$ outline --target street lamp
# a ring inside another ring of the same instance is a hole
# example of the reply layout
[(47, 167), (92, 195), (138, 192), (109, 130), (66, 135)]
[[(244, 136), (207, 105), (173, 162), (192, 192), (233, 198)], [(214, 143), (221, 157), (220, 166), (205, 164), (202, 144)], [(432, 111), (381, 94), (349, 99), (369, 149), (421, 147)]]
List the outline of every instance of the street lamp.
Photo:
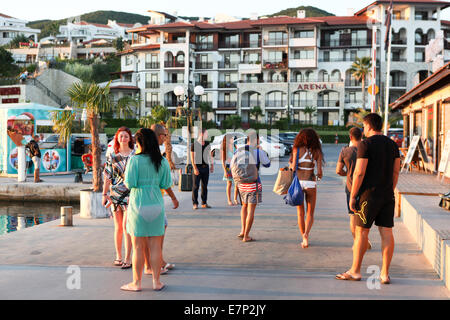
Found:
[(188, 131), (187, 153), (187, 158), (186, 173), (190, 162), (190, 155), (191, 133), (191, 116), (192, 118), (191, 101), (196, 102), (200, 100), (200, 96), (204, 94), (204, 88), (201, 86), (196, 86), (193, 91), (193, 93), (189, 85), (188, 87), (187, 94), (183, 86), (176, 86), (173, 91), (176, 96), (179, 103), (187, 103), (187, 109)]

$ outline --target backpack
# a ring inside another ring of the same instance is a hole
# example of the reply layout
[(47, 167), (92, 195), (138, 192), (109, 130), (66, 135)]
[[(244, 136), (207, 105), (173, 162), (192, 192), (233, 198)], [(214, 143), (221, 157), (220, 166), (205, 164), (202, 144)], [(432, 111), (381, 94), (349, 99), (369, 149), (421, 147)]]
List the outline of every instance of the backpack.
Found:
[(242, 147), (237, 150), (235, 155), (231, 161), (230, 166), (231, 172), (233, 179), (236, 184), (245, 183), (255, 183), (258, 179), (259, 156), (259, 152), (256, 160), (254, 157), (253, 152), (254, 148), (250, 148), (247, 144), (246, 146)]

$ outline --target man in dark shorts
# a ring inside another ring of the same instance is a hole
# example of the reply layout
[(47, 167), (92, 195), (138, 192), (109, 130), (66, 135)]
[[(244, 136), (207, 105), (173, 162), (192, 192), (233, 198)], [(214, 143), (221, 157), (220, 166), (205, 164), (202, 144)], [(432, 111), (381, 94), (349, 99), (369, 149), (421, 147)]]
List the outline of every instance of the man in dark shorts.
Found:
[[(394, 190), (397, 184), (400, 168), (399, 147), (381, 132), (383, 123), (382, 119), (377, 113), (372, 113), (364, 117), (364, 134), (367, 138), (358, 145), (357, 152), (357, 160), (354, 172), (350, 200), (350, 208), (356, 215), (356, 225), (352, 267), (346, 272), (336, 275), (337, 280), (352, 280), (357, 281), (361, 280), (361, 267), (363, 258), (368, 246), (368, 237), (370, 229), (373, 223), (378, 226), (382, 242), (382, 252), (383, 262), (380, 274), (380, 280), (382, 284), (390, 284), (389, 269), (394, 250), (394, 239), (392, 231), (394, 224), (394, 209), (395, 205)], [(359, 201), (356, 200), (359, 195)]]
[[(336, 169), (336, 173), (341, 176), (347, 176), (345, 191), (346, 195), (348, 212), (350, 220), (350, 229), (354, 240), (355, 238), (356, 217), (353, 212), (350, 208), (350, 194), (352, 187), (352, 177), (354, 172), (357, 156), (357, 145), (361, 142), (362, 134), (361, 129), (354, 127), (349, 130), (349, 135), (350, 141), (349, 146), (342, 148), (337, 164)], [(371, 244), (369, 240), (368, 250), (372, 249), (371, 248)]]
[(40, 139), (40, 135), (35, 135), (34, 137), (26, 146), (29, 150), (34, 166), (34, 181), (35, 183), (44, 182), (40, 178), (41, 153), (38, 143)]

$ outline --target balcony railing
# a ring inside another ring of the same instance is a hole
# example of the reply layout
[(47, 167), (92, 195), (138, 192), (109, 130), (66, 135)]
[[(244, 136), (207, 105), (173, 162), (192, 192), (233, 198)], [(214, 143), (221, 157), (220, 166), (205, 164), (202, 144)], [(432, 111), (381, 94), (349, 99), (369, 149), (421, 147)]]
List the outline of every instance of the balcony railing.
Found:
[(314, 106), (316, 103), (316, 101), (314, 100), (292, 100), (291, 104), (292, 106), (297, 108), (302, 107)]
[(164, 44), (177, 44), (186, 43), (186, 39), (184, 38), (180, 38), (182, 39), (174, 39), (168, 40), (164, 40)]
[(407, 62), (407, 59), (405, 58), (396, 57), (392, 57), (392, 60), (390, 61), (397, 62)]
[(393, 38), (391, 44), (396, 45), (405, 45), (407, 44), (407, 40), (405, 39), (397, 38)]
[(261, 102), (258, 100), (241, 100), (241, 107), (244, 108), (252, 108), (256, 106), (261, 106)]
[(257, 79), (259, 80), (240, 80), (239, 83), (249, 84), (252, 83), (263, 83), (265, 82), (261, 79)]
[(320, 107), (339, 107), (340, 101), (338, 100), (318, 100), (317, 102), (317, 106)]
[(177, 107), (178, 105), (178, 101), (174, 100), (165, 100), (164, 102), (164, 106), (169, 107)]
[(286, 100), (267, 100), (265, 104), (265, 107), (268, 108), (278, 108), (285, 107), (287, 103)]
[(214, 43), (197, 43), (196, 46), (196, 50), (213, 50), (214, 48)]
[(288, 44), (288, 39), (267, 39), (269, 40), (264, 40), (264, 45), (267, 46), (284, 46)]
[(160, 62), (146, 62), (145, 64), (145, 68), (148, 69), (159, 69), (160, 67)]
[(263, 64), (263, 68), (266, 69), (283, 69), (287, 68), (287, 64), (286, 61), (275, 62), (265, 61)]
[(237, 83), (235, 82), (229, 82), (219, 81), (218, 83), (218, 87), (221, 88), (237, 88)]
[(309, 78), (295, 79), (295, 78), (290, 81), (292, 83), (301, 83), (322, 82), (340, 82), (343, 80), (336, 78), (331, 78), (333, 77), (327, 78), (323, 78), (323, 77), (321, 78)]
[(219, 99), (218, 104), (218, 108), (236, 108), (237, 106), (237, 102), (235, 101), (220, 101)]
[(155, 89), (156, 88), (160, 88), (160, 82), (146, 82), (146, 86), (147, 90), (149, 88)]
[(212, 107), (213, 104), (212, 101), (197, 101), (196, 103), (195, 101), (196, 107), (199, 107), (201, 105), (209, 105), (207, 106)]
[(217, 48), (221, 49), (226, 48), (224, 49), (240, 48), (240, 43), (238, 42), (219, 42), (219, 47)]
[(180, 84), (184, 83), (184, 79), (178, 79), (176, 80), (165, 80), (164, 83), (167, 84)]
[(185, 67), (185, 62), (183, 61), (184, 62), (172, 61), (165, 61), (164, 65), (166, 68), (181, 67)]
[(148, 108), (152, 108), (156, 106), (159, 106), (160, 105), (160, 101), (146, 101), (146, 107)]
[(323, 40), (320, 42), (320, 46), (323, 47), (333, 47), (354, 46), (371, 46), (372, 40), (371, 38), (363, 38), (359, 39), (349, 39), (329, 40)]
[(322, 57), (317, 61), (322, 62), (345, 62), (349, 61), (351, 62), (355, 61), (356, 57), (346, 57), (328, 58)]
[(195, 64), (195, 68), (198, 69), (212, 69), (213, 67), (213, 63), (211, 62), (196, 62)]
[(218, 68), (223, 69), (237, 69), (239, 64), (240, 63), (236, 62), (230, 63), (232, 62), (226, 62), (222, 61), (218, 63)]
[(395, 80), (394, 82), (393, 80), (391, 86), (394, 87), (406, 87), (407, 83), (407, 81), (405, 80)]
[(345, 82), (345, 86), (350, 87), (361, 87), (362, 83), (361, 81), (355, 80), (346, 80)]
[(200, 82), (196, 82), (196, 86), (200, 85), (201, 86), (206, 89), (210, 89), (213, 88), (213, 82), (199, 81)]
[(350, 98), (345, 98), (345, 103), (355, 103), (362, 104), (362, 99)]
[(261, 41), (243, 41), (241, 45), (242, 48), (260, 48), (261, 46)]

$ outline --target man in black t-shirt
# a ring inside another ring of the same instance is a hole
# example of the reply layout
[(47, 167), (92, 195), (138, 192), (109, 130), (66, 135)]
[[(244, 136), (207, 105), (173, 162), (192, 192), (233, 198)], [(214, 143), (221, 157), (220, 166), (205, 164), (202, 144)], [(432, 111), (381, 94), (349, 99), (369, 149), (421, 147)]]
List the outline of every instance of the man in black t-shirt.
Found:
[(38, 143), (40, 139), (39, 135), (34, 135), (34, 140), (32, 139), (26, 146), (29, 150), (34, 166), (34, 182), (37, 183), (42, 182), (44, 181), (40, 179), (40, 174), (41, 154), (40, 149)]
[(193, 189), (192, 194), (193, 208), (194, 210), (198, 209), (198, 193), (201, 182), (202, 190), (201, 194), (202, 204), (202, 208), (211, 208), (207, 203), (207, 188), (209, 177), (210, 172), (213, 173), (213, 161), (211, 155), (211, 150), (210, 143), (206, 141), (207, 137), (207, 132), (204, 128), (199, 134), (198, 140), (194, 142), (191, 146), (191, 156), (194, 173), (193, 178)]
[[(394, 190), (397, 184), (400, 168), (399, 150), (397, 144), (381, 133), (383, 120), (377, 113), (372, 113), (364, 117), (364, 134), (367, 138), (358, 145), (357, 152), (357, 160), (354, 173), (350, 199), (350, 208), (357, 216), (353, 254), (353, 266), (346, 272), (335, 276), (337, 280), (361, 280), (361, 267), (363, 258), (368, 246), (368, 237), (371, 226), (374, 222), (379, 228), (382, 241), (382, 249), (383, 263), (380, 275), (380, 281), (384, 284), (390, 283), (389, 268), (392, 259), (394, 248), (394, 239), (392, 231), (394, 224), (394, 209), (395, 205)], [(355, 200), (359, 195), (359, 201)]]

